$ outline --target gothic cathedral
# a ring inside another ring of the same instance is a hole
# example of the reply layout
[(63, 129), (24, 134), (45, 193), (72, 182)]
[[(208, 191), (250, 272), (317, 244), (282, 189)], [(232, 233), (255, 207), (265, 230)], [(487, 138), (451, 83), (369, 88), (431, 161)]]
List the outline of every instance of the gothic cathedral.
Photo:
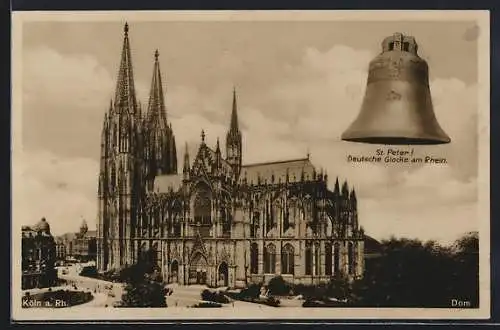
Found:
[(254, 164), (243, 164), (242, 132), (239, 128), (236, 91), (233, 92), (232, 112), (225, 142), (225, 158), (218, 139), (215, 147), (207, 146), (203, 130), (197, 154), (191, 160), (186, 147), (184, 154), (182, 173), (177, 169), (176, 143), (172, 127), (167, 120), (158, 54), (156, 50), (150, 94), (147, 112), (143, 114), (136, 99), (127, 23), (126, 25), (115, 97), (110, 104), (104, 119), (101, 142), (101, 154), (98, 193), (98, 247), (97, 267), (100, 272), (120, 269), (145, 259), (154, 263), (167, 283), (192, 284), (196, 283), (217, 286), (241, 287), (253, 282), (265, 282), (279, 274), (288, 282), (314, 284), (324, 282), (337, 275), (352, 279), (361, 277), (364, 269), (364, 233), (358, 222), (356, 193), (345, 183), (340, 185), (337, 178), (333, 190), (327, 188), (328, 176), (314, 167), (308, 156), (300, 159)]

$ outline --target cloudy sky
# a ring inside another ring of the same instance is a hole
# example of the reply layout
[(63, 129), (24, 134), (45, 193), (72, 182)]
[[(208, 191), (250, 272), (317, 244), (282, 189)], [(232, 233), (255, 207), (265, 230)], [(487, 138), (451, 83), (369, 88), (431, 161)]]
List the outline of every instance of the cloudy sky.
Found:
[[(393, 235), (449, 242), (464, 232), (478, 229), (477, 202), (477, 30), (472, 22), (313, 22), (179, 22), (132, 22), (129, 33), (138, 99), (146, 106), (153, 67), (154, 51), (158, 48), (166, 94), (168, 119), (172, 124), (176, 137), (180, 162), (186, 141), (193, 153), (199, 143), (201, 128), (205, 130), (208, 143), (214, 144), (218, 136), (223, 140), (229, 121), (233, 85), (237, 88), (240, 120), (244, 140), (243, 159), (246, 163), (304, 157), (309, 149), (314, 164), (327, 170), (332, 185), (336, 176), (354, 186), (359, 197), (360, 221), (370, 235), (379, 239)], [(30, 22), (23, 25), (22, 82), (22, 153), (18, 153), (13, 171), (14, 197), (23, 203), (23, 207), (16, 210), (16, 223), (32, 224), (45, 215), (56, 234), (77, 230), (83, 217), (93, 227), (96, 223), (96, 199), (100, 133), (104, 114), (114, 93), (123, 37), (123, 22)], [(415, 36), (419, 46), (419, 54), (429, 63), (431, 91), (438, 120), (452, 140), (450, 145), (415, 148), (416, 154), (447, 157), (449, 164), (436, 166), (392, 166), (346, 163), (347, 154), (373, 154), (377, 146), (340, 142), (339, 136), (357, 115), (363, 98), (369, 61), (380, 52), (381, 39), (398, 31)]]

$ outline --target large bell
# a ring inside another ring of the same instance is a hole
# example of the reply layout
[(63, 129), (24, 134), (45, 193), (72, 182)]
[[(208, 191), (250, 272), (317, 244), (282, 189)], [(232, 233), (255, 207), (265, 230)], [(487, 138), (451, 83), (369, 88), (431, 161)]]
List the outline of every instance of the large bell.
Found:
[(417, 53), (418, 46), (414, 38), (410, 36), (404, 36), (400, 33), (396, 33), (392, 36), (385, 38), (382, 44), (383, 51), (370, 62), (366, 91), (361, 110), (357, 118), (342, 135), (342, 140), (356, 142), (397, 145), (424, 144), (438, 144), (449, 143), (450, 139), (442, 129), (436, 119), (433, 108), (428, 79), (428, 65)]

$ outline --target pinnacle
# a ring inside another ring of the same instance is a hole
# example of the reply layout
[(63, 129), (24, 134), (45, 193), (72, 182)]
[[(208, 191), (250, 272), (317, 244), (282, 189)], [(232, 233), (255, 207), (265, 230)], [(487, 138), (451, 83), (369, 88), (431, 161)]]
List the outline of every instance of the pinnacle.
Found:
[(230, 129), (232, 131), (238, 131), (238, 123), (237, 108), (237, 104), (236, 91), (234, 87), (233, 90), (233, 101), (231, 118)]

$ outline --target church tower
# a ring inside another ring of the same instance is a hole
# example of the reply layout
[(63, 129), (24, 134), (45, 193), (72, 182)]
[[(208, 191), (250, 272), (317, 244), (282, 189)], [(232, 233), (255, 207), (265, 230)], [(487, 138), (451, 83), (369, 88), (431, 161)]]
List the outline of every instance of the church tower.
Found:
[(237, 111), (237, 105), (236, 92), (237, 91), (233, 90), (233, 101), (231, 117), (230, 128), (226, 136), (226, 161), (232, 166), (234, 175), (234, 179), (238, 179), (241, 171), (242, 161), (242, 135), (239, 129)]
[(183, 169), (183, 179), (186, 183), (190, 178), (190, 162), (189, 158), (188, 145), (186, 141), (185, 148), (184, 158)]
[(152, 80), (146, 122), (146, 175), (147, 187), (150, 192), (153, 188), (154, 180), (155, 176), (169, 174), (177, 174), (177, 157), (175, 139), (171, 125), (168, 124), (167, 119), (159, 60), (159, 53), (156, 49)]
[(99, 271), (119, 268), (124, 264), (133, 262), (134, 256), (133, 248), (131, 239), (134, 234), (138, 223), (142, 187), (142, 129), (141, 111), (136, 99), (131, 55), (128, 32), (128, 24), (125, 24), (123, 45), (115, 95), (106, 114), (102, 131), (100, 173), (99, 177), (98, 252), (98, 258), (97, 262)]

